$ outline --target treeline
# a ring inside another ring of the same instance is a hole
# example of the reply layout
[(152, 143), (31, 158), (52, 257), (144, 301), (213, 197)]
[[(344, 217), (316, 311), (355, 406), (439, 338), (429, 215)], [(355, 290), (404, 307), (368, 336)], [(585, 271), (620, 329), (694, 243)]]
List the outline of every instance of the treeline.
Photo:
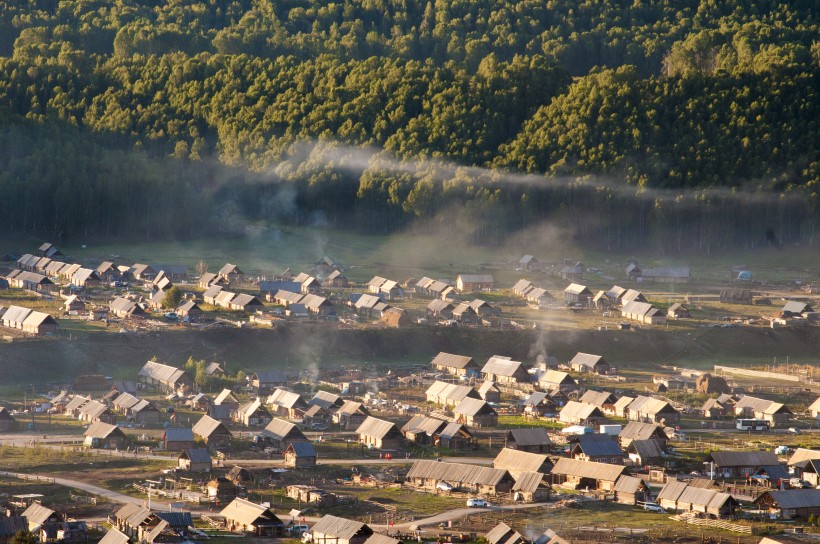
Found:
[[(269, 58), (292, 55), (304, 61), (326, 53), (342, 60), (363, 59), (373, 56), (459, 64), (475, 70), (488, 54), (509, 62), (516, 55), (545, 55), (566, 67), (573, 75), (583, 75), (594, 66), (615, 67), (632, 64), (644, 75), (658, 73), (671, 50), (674, 62), (689, 62), (687, 52), (699, 54), (727, 45), (738, 50), (737, 63), (748, 62), (762, 50), (773, 48), (810, 48), (817, 35), (817, 6), (813, 0), (650, 1), (615, 0), (603, 3), (595, 0), (488, 0), (480, 3), (468, 0), (263, 0), (203, 1), (199, 0), (83, 2), (63, 0), (4, 0), (0, 5), (0, 54), (31, 58), (44, 55), (81, 53), (107, 56), (160, 55), (176, 51), (192, 55), (201, 52)], [(720, 66), (733, 62), (722, 51)], [(702, 66), (714, 55), (710, 53), (696, 61)]]
[[(0, 223), (5, 229), (50, 231), (58, 236), (98, 235), (193, 236), (207, 229), (230, 229), (245, 217), (348, 226), (370, 232), (389, 232), (417, 221), (467, 230), (475, 240), (492, 243), (512, 232), (547, 222), (559, 223), (576, 237), (612, 248), (650, 243), (677, 249), (703, 249), (811, 239), (818, 220), (820, 88), (820, 32), (814, 1), (671, 2), (359, 0), (293, 2), (289, 0), (87, 2), (0, 0), (0, 189)], [(596, 186), (567, 182), (566, 178), (594, 179)], [(535, 174), (523, 182), (514, 171)]]

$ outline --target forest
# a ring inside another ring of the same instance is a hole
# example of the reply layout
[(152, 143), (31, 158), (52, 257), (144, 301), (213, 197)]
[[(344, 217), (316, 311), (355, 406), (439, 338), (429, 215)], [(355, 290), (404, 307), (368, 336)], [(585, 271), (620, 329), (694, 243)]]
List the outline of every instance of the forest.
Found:
[(417, 223), (427, 228), (462, 228), (475, 243), (497, 244), (513, 233), (546, 224), (559, 225), (576, 241), (610, 249), (647, 247), (671, 253), (811, 242), (820, 220), (818, 135), (820, 131), (820, 28), (815, 0), (640, 1), (533, 0), (341, 0), (131, 1), (3, 0), (0, 9), (0, 230), (47, 233), (56, 240), (83, 237), (186, 237), (239, 228), (244, 221), (285, 221), (387, 234)]

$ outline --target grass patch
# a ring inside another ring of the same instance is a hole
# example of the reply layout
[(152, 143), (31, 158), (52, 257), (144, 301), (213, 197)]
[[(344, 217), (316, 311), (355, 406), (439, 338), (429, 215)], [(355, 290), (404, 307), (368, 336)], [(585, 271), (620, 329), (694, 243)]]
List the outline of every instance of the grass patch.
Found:
[(525, 428), (542, 427), (552, 429), (562, 429), (566, 426), (560, 422), (539, 418), (530, 418), (520, 415), (499, 415), (498, 420), (498, 429), (510, 429)]

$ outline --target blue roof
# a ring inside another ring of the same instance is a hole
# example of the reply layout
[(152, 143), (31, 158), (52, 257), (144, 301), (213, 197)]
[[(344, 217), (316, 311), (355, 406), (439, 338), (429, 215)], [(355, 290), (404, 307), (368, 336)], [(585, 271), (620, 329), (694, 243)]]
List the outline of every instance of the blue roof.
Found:
[(171, 527), (193, 527), (192, 513), (188, 512), (156, 512), (156, 515), (160, 518), (168, 522)]
[(278, 290), (283, 290), (298, 293), (301, 291), (301, 284), (297, 282), (287, 281), (259, 281), (259, 290), (264, 293), (267, 292), (274, 293)]
[(315, 457), (316, 455), (315, 450), (310, 442), (293, 442), (289, 445), (294, 449), (295, 454), (299, 457)]

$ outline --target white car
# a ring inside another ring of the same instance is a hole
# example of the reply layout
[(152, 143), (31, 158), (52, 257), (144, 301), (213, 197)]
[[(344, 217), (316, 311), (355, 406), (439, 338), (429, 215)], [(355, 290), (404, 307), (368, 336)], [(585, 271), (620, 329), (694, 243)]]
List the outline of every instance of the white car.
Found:
[(489, 507), (489, 503), (482, 499), (475, 498), (471, 498), (467, 500), (466, 505), (467, 507), (476, 508), (484, 508)]
[(445, 481), (441, 481), (436, 484), (436, 489), (442, 491), (449, 492), (453, 491), (454, 487), (450, 484)]
[(665, 509), (663, 508), (659, 505), (655, 503), (645, 503), (643, 506), (644, 510), (657, 513), (666, 513)]

